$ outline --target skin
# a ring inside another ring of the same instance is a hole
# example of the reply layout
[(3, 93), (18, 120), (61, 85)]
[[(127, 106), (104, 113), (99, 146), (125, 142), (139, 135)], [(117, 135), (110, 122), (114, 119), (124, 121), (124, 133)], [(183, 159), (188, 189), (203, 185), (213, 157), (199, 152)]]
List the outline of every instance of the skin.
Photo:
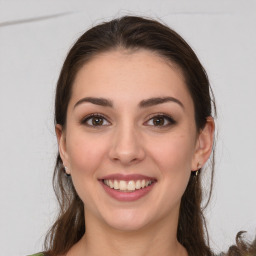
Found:
[[(96, 56), (84, 65), (77, 74), (73, 87), (72, 96), (68, 106), (66, 128), (56, 125), (56, 131), (59, 144), (59, 150), (64, 164), (71, 175), (75, 188), (85, 206), (86, 233), (80, 241), (69, 250), (67, 256), (78, 255), (135, 255), (187, 255), (185, 248), (178, 242), (176, 237), (180, 202), (187, 185), (192, 170), (197, 170), (206, 162), (210, 155), (213, 141), (214, 125), (213, 119), (209, 117), (203, 131), (197, 132), (194, 116), (194, 108), (192, 99), (188, 91), (182, 74), (178, 67), (159, 56), (147, 50), (130, 51), (119, 49)], [(114, 173), (131, 174), (140, 174), (153, 177), (158, 179), (152, 190), (145, 196), (136, 201), (128, 202), (120, 202), (110, 197), (104, 190), (98, 178)], [(151, 98), (168, 96), (176, 99), (182, 104), (172, 101), (141, 108), (139, 102)], [(88, 102), (76, 103), (85, 97), (105, 98), (112, 101), (114, 107), (102, 106)], [(93, 119), (88, 119), (85, 123), (85, 117), (94, 113), (99, 114), (103, 116), (98, 126), (92, 126)], [(167, 118), (159, 117), (159, 113), (163, 115), (171, 116), (176, 122), (169, 122)], [(159, 121), (161, 125), (156, 125), (155, 121)]]

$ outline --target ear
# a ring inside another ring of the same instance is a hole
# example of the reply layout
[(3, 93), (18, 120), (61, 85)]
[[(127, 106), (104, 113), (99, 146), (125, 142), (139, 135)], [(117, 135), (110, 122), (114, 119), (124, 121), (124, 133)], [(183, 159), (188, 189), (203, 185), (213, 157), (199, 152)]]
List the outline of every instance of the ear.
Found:
[(215, 125), (213, 117), (207, 117), (207, 119), (206, 123), (204, 127), (200, 132), (197, 139), (195, 152), (192, 163), (191, 170), (195, 171), (199, 169), (206, 163), (210, 156), (212, 151), (214, 139), (214, 135)]
[(60, 124), (57, 124), (55, 127), (56, 137), (57, 135), (58, 147), (59, 151), (64, 167), (66, 167), (66, 173), (69, 174), (70, 174), (69, 168), (70, 170), (69, 158), (66, 149), (66, 136), (65, 132), (63, 128)]

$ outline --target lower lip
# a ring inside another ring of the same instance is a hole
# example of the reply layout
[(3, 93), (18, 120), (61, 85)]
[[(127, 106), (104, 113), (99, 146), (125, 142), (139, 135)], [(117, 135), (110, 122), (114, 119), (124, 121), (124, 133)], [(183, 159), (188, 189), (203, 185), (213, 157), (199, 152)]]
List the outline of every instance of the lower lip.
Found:
[(149, 193), (152, 189), (155, 184), (155, 182), (148, 186), (144, 188), (136, 190), (132, 192), (121, 192), (120, 190), (116, 190), (109, 187), (102, 181), (100, 181), (104, 189), (107, 193), (109, 195), (113, 198), (119, 201), (127, 201), (125, 202), (133, 201), (137, 200), (143, 197)]

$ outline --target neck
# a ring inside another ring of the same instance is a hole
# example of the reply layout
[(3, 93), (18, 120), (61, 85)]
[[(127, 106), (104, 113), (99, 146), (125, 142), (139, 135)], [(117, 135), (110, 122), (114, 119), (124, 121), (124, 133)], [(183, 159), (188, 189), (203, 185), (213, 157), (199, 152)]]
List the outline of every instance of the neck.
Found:
[(100, 256), (104, 255), (119, 256), (128, 256), (132, 255), (141, 256), (156, 256), (154, 255), (168, 256), (172, 255), (187, 256), (187, 253), (185, 249), (177, 240), (177, 226), (178, 218), (168, 220), (164, 219), (160, 220), (152, 226), (148, 226), (134, 231), (125, 231), (114, 229), (106, 224), (104, 223), (95, 222), (94, 216), (89, 213), (86, 213), (86, 233), (78, 243), (73, 247), (72, 247), (67, 256), (74, 256), (72, 255), (81, 256), (85, 255), (88, 256)]

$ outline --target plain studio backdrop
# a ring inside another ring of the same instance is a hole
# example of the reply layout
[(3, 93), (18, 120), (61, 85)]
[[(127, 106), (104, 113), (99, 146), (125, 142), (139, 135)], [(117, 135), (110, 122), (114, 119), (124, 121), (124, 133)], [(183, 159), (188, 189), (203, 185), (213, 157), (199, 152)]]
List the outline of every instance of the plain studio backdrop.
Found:
[(56, 203), (51, 182), (57, 147), (54, 130), (53, 114), (54, 106), (54, 90), (61, 66), (68, 51), (76, 39), (87, 29), (100, 22), (127, 14), (141, 15), (156, 18), (163, 21), (183, 36), (193, 48), (207, 70), (216, 98), (218, 110), (217, 126), (218, 130), (216, 170), (212, 201), (206, 211), (211, 245), (216, 252), (227, 249), (235, 240), (236, 233), (241, 230), (249, 230), (247, 238), (252, 238), (256, 231), (256, 98), (256, 0), (218, 0), (214, 1), (198, 0), (194, 1), (156, 0), (119, 0), (103, 1), (75, 0), (71, 1), (57, 0), (53, 1), (47, 0), (1, 0), (0, 5), (0, 167), (1, 171), (0, 188), (0, 255), (17, 256), (24, 256), (41, 250), (44, 236), (56, 214)]

